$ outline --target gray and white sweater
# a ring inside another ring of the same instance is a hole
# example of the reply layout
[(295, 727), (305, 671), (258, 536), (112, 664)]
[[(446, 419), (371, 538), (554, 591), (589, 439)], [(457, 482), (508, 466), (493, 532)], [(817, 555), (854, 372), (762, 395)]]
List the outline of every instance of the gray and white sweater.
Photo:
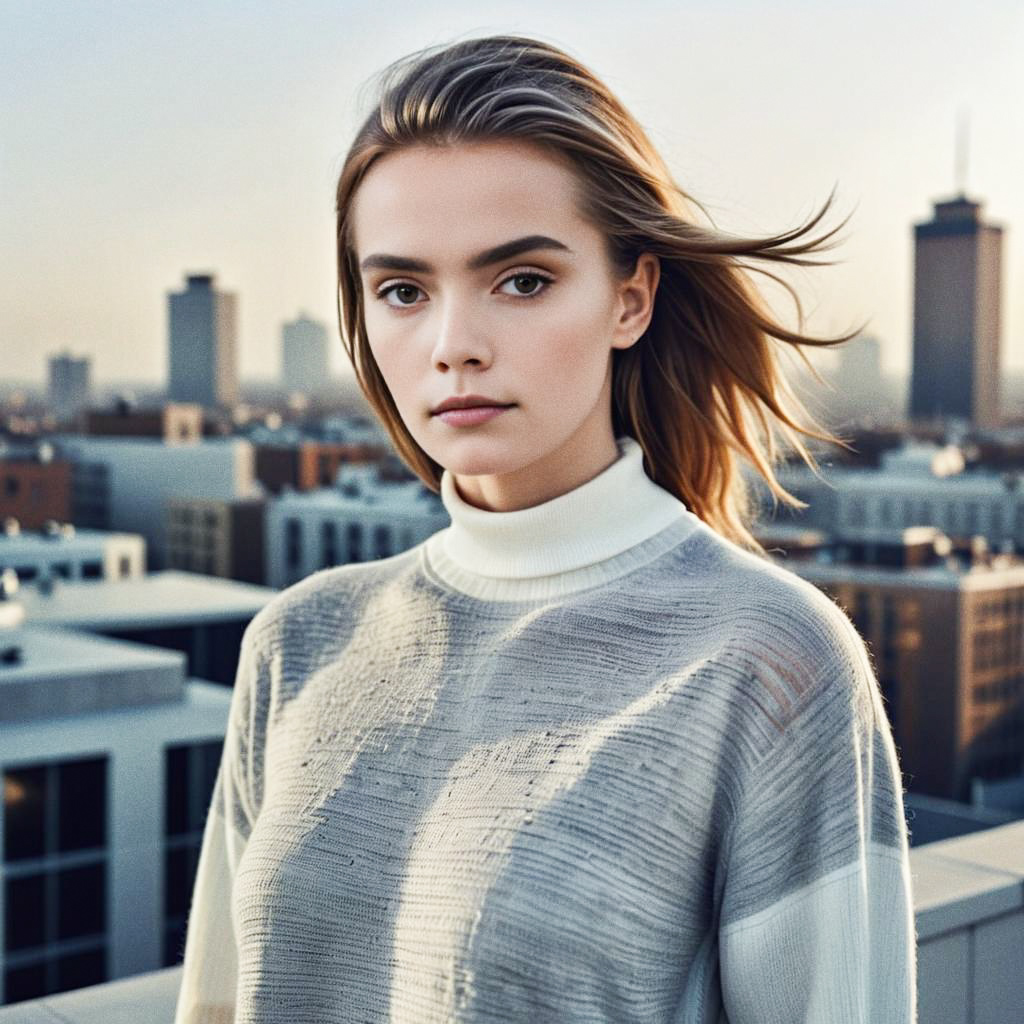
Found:
[(276, 596), (247, 628), (191, 907), (175, 1024), (354, 1024), (358, 1022), (602, 1022), (624, 1024), (915, 1024), (916, 940), (902, 783), (894, 741), (867, 650), (844, 611), (813, 585), (721, 537), (645, 474), (640, 445), (620, 437), (618, 460), (583, 486), (533, 508), (498, 514), (468, 504), (445, 471), (441, 493), (452, 525), (394, 558), (321, 570)]

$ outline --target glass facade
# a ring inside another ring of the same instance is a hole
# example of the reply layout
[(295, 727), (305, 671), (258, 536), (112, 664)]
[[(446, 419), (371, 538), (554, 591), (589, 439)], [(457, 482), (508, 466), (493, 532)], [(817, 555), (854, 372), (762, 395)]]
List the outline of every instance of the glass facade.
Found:
[(104, 756), (61, 761), (7, 766), (4, 770), (4, 942), (3, 1003), (11, 1003), (108, 981), (108, 758)]
[(209, 809), (223, 747), (222, 739), (195, 744), (167, 747), (165, 757), (165, 776), (166, 780), (165, 811), (164, 905), (163, 966), (174, 966), (183, 960), (187, 918), (196, 873), (204, 826)]
[(242, 636), (250, 619), (209, 622), (210, 623), (120, 630), (104, 630), (102, 635), (177, 651), (186, 654), (188, 675), (229, 686), (233, 685), (237, 669)]

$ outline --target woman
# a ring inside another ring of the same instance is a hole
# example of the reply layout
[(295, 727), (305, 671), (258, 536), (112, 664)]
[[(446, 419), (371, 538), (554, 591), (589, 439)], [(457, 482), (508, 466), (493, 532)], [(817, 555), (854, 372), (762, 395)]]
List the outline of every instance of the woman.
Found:
[(339, 174), (337, 212), (341, 329), (362, 387), (405, 460), (443, 500), (452, 524), (398, 556), (322, 570), (278, 595), (248, 626), (191, 908), (176, 1022), (543, 1021), (903, 1024), (916, 1020), (915, 934), (901, 778), (893, 739), (867, 650), (846, 615), (819, 590), (765, 558), (745, 525), (750, 511), (733, 455), (744, 454), (782, 499), (797, 503), (772, 477), (774, 421), (811, 462), (794, 431), (834, 441), (791, 418), (771, 344), (839, 344), (787, 332), (764, 311), (738, 257), (796, 263), (825, 239), (735, 239), (699, 227), (638, 124), (586, 68), (553, 47), (528, 39), (496, 36), (417, 54), (392, 69)]

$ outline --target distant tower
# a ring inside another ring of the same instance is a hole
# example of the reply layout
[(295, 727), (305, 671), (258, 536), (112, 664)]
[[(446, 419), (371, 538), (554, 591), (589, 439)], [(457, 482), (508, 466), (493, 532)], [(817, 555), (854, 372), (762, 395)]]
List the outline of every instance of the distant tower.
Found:
[(49, 371), (48, 378), (49, 403), (58, 420), (69, 421), (88, 405), (91, 397), (90, 376), (90, 361), (88, 357), (75, 358), (66, 350), (61, 354), (50, 358), (48, 362)]
[(964, 191), (966, 155), (963, 131), (957, 155), (957, 181), (961, 192), (953, 199), (934, 203), (934, 219), (914, 225), (915, 247), (912, 375), (910, 413), (912, 419), (958, 418), (980, 427), (996, 426), (1000, 419), (999, 386), (1001, 335), (1001, 268), (1003, 227), (982, 221), (982, 203), (968, 199)]
[(838, 374), (840, 380), (867, 396), (876, 395), (882, 383), (881, 344), (877, 337), (861, 334), (841, 346), (838, 350), (839, 367)]
[(187, 275), (187, 289), (179, 293), (169, 293), (169, 357), (170, 375), (168, 395), (171, 401), (194, 402), (209, 407), (232, 407), (238, 400), (237, 370), (237, 295), (216, 290), (212, 274)]
[(287, 390), (310, 394), (322, 390), (329, 382), (328, 351), (327, 331), (324, 325), (309, 318), (303, 313), (293, 322), (284, 324), (282, 328), (282, 381)]

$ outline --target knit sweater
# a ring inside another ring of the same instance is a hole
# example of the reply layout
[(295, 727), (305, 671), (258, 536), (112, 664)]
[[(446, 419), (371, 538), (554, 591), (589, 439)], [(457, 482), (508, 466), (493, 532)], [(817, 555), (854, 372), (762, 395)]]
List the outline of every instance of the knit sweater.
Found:
[(445, 470), (440, 493), (452, 524), (396, 557), (321, 570), (274, 596), (246, 629), (191, 905), (175, 1024), (354, 1024), (358, 1022), (613, 1022), (619, 1024), (911, 1024), (916, 1021), (916, 941), (902, 784), (896, 749), (868, 651), (846, 614), (813, 584), (721, 537), (646, 474), (640, 444), (624, 436), (615, 462), (583, 485), (529, 509), (495, 513), (467, 503)]

